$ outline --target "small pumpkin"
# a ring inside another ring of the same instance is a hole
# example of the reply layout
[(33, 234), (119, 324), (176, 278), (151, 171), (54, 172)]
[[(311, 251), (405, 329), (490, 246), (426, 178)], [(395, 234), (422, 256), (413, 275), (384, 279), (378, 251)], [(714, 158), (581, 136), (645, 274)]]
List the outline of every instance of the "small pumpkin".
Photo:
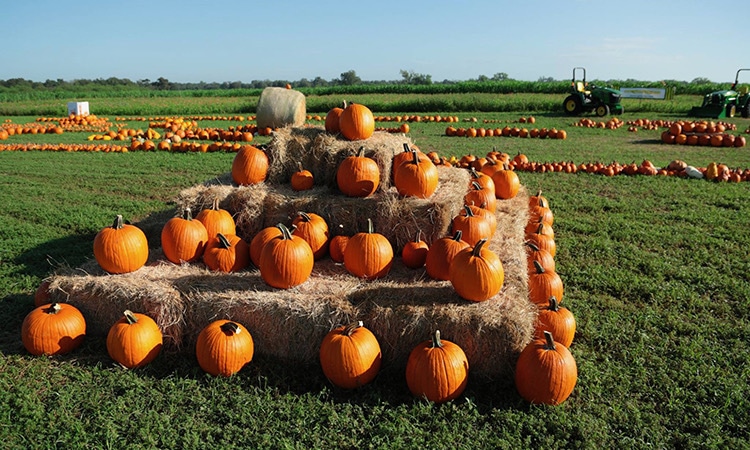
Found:
[(359, 232), (349, 238), (344, 253), (344, 265), (348, 272), (357, 277), (367, 279), (376, 279), (385, 277), (390, 271), (394, 257), (393, 248), (389, 240), (384, 236), (374, 231), (372, 220), (368, 218), (368, 228), (366, 232)]
[(308, 243), (313, 252), (314, 259), (318, 260), (327, 254), (329, 245), (329, 228), (327, 223), (323, 217), (317, 214), (309, 212), (305, 212), (299, 211), (292, 221), (294, 227), (293, 234), (302, 238)]
[(476, 182), (472, 182), (470, 187), (464, 198), (464, 203), (468, 205), (477, 205), (493, 213), (496, 211), (497, 203), (495, 192), (483, 187)]
[(569, 348), (574, 338), (576, 329), (576, 323), (575, 318), (571, 311), (560, 305), (556, 298), (553, 296), (549, 298), (549, 305), (540, 308), (537, 323), (535, 329), (535, 338), (539, 339), (544, 338), (544, 331), (550, 331), (555, 338), (555, 341)]
[(251, 262), (258, 268), (260, 264), (260, 258), (263, 247), (272, 239), (281, 235), (282, 234), (281, 230), (278, 226), (271, 226), (261, 229), (251, 240), (249, 247), (249, 254)]
[(233, 181), (239, 185), (250, 185), (257, 184), (265, 180), (269, 169), (269, 161), (265, 152), (254, 146), (248, 145), (243, 145), (237, 152), (232, 163), (231, 172)]
[(346, 247), (348, 243), (349, 237), (344, 235), (335, 235), (331, 240), (329, 246), (329, 253), (332, 260), (337, 263), (343, 263), (344, 259), (344, 254)]
[(226, 210), (219, 207), (219, 198), (214, 198), (211, 208), (204, 209), (197, 215), (195, 219), (201, 222), (204, 226), (206, 230), (208, 238), (212, 238), (220, 233), (225, 235), (232, 235), (236, 234), (236, 226), (233, 216)]
[(487, 300), (501, 291), (504, 281), (504, 270), (500, 258), (485, 246), (487, 239), (482, 239), (472, 248), (465, 248), (455, 255), (449, 267), (449, 280), (459, 296), (467, 300), (478, 302)]
[(85, 320), (81, 312), (75, 306), (65, 303), (52, 303), (38, 306), (25, 316), (21, 329), (21, 336), (23, 344), (27, 351), (33, 355), (60, 355), (68, 353), (79, 347), (85, 338), (86, 326)]
[(567, 347), (554, 341), (553, 336), (550, 332), (544, 331), (544, 339), (535, 339), (523, 349), (516, 363), (515, 384), (520, 396), (531, 403), (557, 405), (563, 402), (570, 396), (577, 382), (577, 366), (575, 360)]
[(542, 195), (542, 191), (540, 188), (535, 195), (529, 197), (529, 207), (539, 206), (543, 208), (550, 208), (550, 205), (548, 199)]
[(525, 246), (527, 254), (527, 273), (531, 274), (536, 272), (534, 261), (537, 261), (545, 271), (555, 271), (556, 265), (554, 258), (547, 250), (541, 249), (533, 242), (526, 242)]
[[(497, 217), (495, 213), (490, 211), (484, 207), (471, 204), (470, 205), (466, 205), (474, 214), (483, 218), (489, 223), (490, 227), (490, 236), (493, 236), (496, 230), (497, 226)], [(466, 215), (466, 209), (464, 208), (458, 213), (461, 215)]]
[(314, 262), (313, 252), (309, 245), (302, 237), (294, 235), (283, 223), (276, 226), (281, 230), (281, 235), (273, 238), (262, 247), (259, 267), (261, 276), (268, 285), (281, 289), (287, 289), (298, 285), (306, 281), (311, 275)]
[(236, 235), (224, 235), (220, 233), (213, 238), (208, 240), (208, 243), (204, 252), (203, 260), (207, 267), (212, 270), (226, 273), (239, 271), (248, 267), (250, 263), (249, 247), (243, 239)]
[(319, 353), (320, 364), (327, 379), (336, 386), (343, 389), (354, 389), (370, 383), (376, 376), (380, 370), (382, 357), (380, 346), (374, 334), (364, 326), (362, 320), (345, 326), (340, 326), (332, 330), (326, 335), (321, 343)]
[(352, 141), (369, 139), (374, 132), (375, 124), (374, 116), (369, 108), (360, 104), (351, 103), (343, 110), (339, 118), (339, 131), (346, 139)]
[(95, 259), (102, 269), (113, 274), (119, 274), (132, 272), (142, 267), (148, 259), (148, 242), (144, 232), (134, 225), (124, 224), (122, 215), (117, 215), (112, 226), (104, 228), (96, 235), (93, 246)]
[(168, 220), (162, 229), (161, 236), (161, 242), (163, 253), (168, 260), (176, 264), (184, 262), (193, 262), (199, 260), (202, 256), (208, 240), (208, 235), (205, 226), (199, 220), (193, 220), (190, 208), (184, 208), (182, 217), (174, 217)]
[(457, 253), (471, 245), (462, 240), (462, 230), (457, 230), (453, 236), (443, 237), (433, 242), (429, 247), (425, 262), (426, 273), (434, 280), (447, 281), (450, 277), (449, 272), (450, 264)]
[(298, 170), (291, 175), (290, 184), (294, 191), (303, 191), (311, 189), (314, 185), (314, 178), (312, 173), (308, 170), (304, 169), (301, 162), (298, 162)]
[(340, 131), (339, 123), (341, 114), (347, 106), (346, 101), (344, 101), (342, 107), (335, 107), (329, 110), (325, 118), (324, 125), (326, 132), (333, 134), (339, 133)]
[(195, 351), (199, 365), (204, 371), (214, 376), (221, 376), (228, 377), (238, 372), (251, 361), (254, 355), (254, 341), (248, 330), (240, 324), (226, 319), (221, 319), (210, 323), (202, 329), (197, 338)]
[(526, 241), (534, 244), (540, 249), (545, 250), (550, 253), (554, 257), (556, 254), (556, 243), (553, 237), (543, 234), (534, 233), (532, 234), (525, 234)]
[(719, 175), (719, 171), (718, 164), (715, 162), (710, 162), (706, 168), (705, 174), (705, 178), (712, 181), (716, 179)]
[(563, 283), (559, 275), (553, 271), (545, 270), (539, 261), (533, 261), (535, 271), (530, 273), (528, 282), (529, 290), (529, 298), (531, 302), (540, 305), (547, 305), (550, 297), (555, 297), (560, 302), (562, 301), (564, 292)]
[(470, 176), (469, 188), (472, 188), (475, 181), (481, 188), (486, 189), (494, 194), (495, 190), (494, 181), (492, 181), (492, 177), (484, 173), (477, 171), (473, 166), (468, 168)]
[(367, 197), (373, 194), (378, 188), (380, 181), (380, 171), (377, 163), (372, 159), (364, 155), (364, 147), (361, 147), (356, 155), (349, 156), (342, 161), (338, 167), (336, 173), (336, 179), (337, 187), (346, 195), (352, 197)]
[(463, 393), (468, 382), (469, 364), (465, 353), (461, 347), (454, 343), (446, 340), (441, 340), (439, 330), (435, 330), (432, 338), (417, 345), (411, 352), (407, 360), (406, 373), (406, 380), (409, 389), (414, 396), (438, 403), (443, 403), (455, 399)]
[(402, 261), (405, 266), (411, 269), (415, 269), (423, 267), (426, 261), (426, 257), (429, 250), (429, 247), (427, 243), (421, 239), (422, 231), (418, 229), (414, 240), (406, 242), (402, 250)]
[(111, 358), (123, 366), (130, 369), (142, 367), (153, 361), (157, 357), (161, 350), (163, 342), (163, 337), (160, 329), (154, 320), (147, 315), (126, 310), (121, 318), (111, 326), (107, 336), (106, 344), (108, 352)]

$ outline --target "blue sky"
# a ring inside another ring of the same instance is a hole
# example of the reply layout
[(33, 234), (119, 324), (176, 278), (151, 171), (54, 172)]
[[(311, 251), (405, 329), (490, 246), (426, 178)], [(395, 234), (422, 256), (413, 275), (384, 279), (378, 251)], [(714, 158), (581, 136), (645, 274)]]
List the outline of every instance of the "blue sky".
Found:
[(503, 72), (518, 80), (536, 80), (540, 77), (568, 79), (574, 66), (586, 66), (589, 79), (691, 80), (701, 76), (717, 82), (733, 81), (737, 68), (750, 67), (750, 56), (745, 56), (748, 30), (740, 16), (748, 7), (745, 2), (663, 1), (540, 0), (536, 1), (376, 1), (258, 1), (218, 0), (208, 2), (188, 0), (74, 1), (8, 0), (0, 16), (0, 40), (3, 44), (0, 79), (24, 78), (36, 81), (59, 79), (129, 78), (133, 81), (163, 77), (176, 82), (211, 82), (264, 80), (333, 79), (352, 69), (362, 80), (399, 80), (401, 70), (430, 75), (434, 81), (471, 79)]

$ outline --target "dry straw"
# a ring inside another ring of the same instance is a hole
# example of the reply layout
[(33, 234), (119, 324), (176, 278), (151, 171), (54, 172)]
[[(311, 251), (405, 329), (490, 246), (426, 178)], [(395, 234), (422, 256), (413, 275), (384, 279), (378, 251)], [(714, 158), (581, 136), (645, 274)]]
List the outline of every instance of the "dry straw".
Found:
[[(283, 362), (316, 364), (320, 341), (331, 328), (356, 320), (363, 320), (378, 338), (383, 352), (384, 369), (403, 370), (409, 351), (437, 328), (445, 338), (459, 344), (467, 354), (473, 375), (490, 379), (510, 376), (517, 356), (532, 337), (537, 311), (528, 299), (526, 254), (523, 245), (527, 214), (528, 192), (523, 188), (515, 199), (499, 201), (497, 231), (489, 247), (499, 255), (505, 270), (505, 284), (500, 293), (488, 301), (476, 303), (460, 299), (448, 282), (430, 280), (423, 269), (409, 270), (397, 258), (390, 274), (383, 280), (364, 281), (349, 275), (343, 267), (326, 258), (316, 262), (312, 277), (303, 284), (288, 290), (268, 288), (255, 268), (235, 275), (209, 272), (202, 264), (176, 265), (164, 262), (160, 248), (151, 249), (150, 264), (133, 273), (113, 276), (104, 274), (93, 261), (76, 270), (62, 269), (53, 278), (50, 288), (53, 301), (66, 301), (78, 306), (87, 318), (91, 335), (103, 335), (125, 309), (148, 313), (161, 325), (168, 348), (190, 350), (200, 329), (215, 319), (226, 318), (240, 322), (252, 332), (258, 354), (269, 356)], [(353, 234), (374, 210), (377, 229), (397, 241), (413, 238), (414, 230), (432, 225), (430, 240), (449, 234), (448, 221), (459, 210), (462, 202), (457, 193), (465, 192), (469, 180), (463, 170), (447, 169), (441, 171), (441, 183), (435, 198), (427, 200), (406, 200), (384, 193), (377, 199), (349, 199), (323, 185), (305, 193), (296, 193), (281, 185), (261, 185), (239, 188), (221, 181), (191, 188), (180, 193), (177, 204), (193, 206), (197, 211), (212, 204), (214, 198), (218, 198), (222, 207), (235, 214), (247, 239), (262, 226), (286, 220), (296, 210), (307, 210), (326, 216), (332, 227), (346, 223), (347, 234)]]
[(306, 98), (301, 92), (294, 90), (276, 87), (267, 87), (261, 92), (256, 110), (256, 120), (259, 127), (266, 127), (275, 128), (287, 126), (300, 126), (305, 122), (306, 116)]

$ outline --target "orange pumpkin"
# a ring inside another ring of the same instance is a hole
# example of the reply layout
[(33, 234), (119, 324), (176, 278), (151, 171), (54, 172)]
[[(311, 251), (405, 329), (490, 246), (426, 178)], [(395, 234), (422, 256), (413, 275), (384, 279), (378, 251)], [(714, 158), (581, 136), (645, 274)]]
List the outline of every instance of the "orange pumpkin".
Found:
[(332, 330), (326, 335), (321, 343), (319, 354), (320, 364), (327, 379), (336, 386), (343, 389), (354, 389), (365, 385), (371, 382), (379, 372), (382, 358), (379, 344), (373, 333), (363, 326), (363, 322), (359, 321), (346, 326), (340, 326)]
[(365, 232), (360, 232), (349, 238), (344, 253), (344, 265), (348, 272), (357, 277), (367, 279), (376, 279), (385, 277), (389, 272), (391, 268), (394, 256), (393, 251), (393, 247), (386, 237), (381, 234), (374, 232), (372, 220), (368, 218), (368, 230)]
[(535, 338), (540, 339), (544, 338), (544, 331), (549, 331), (555, 337), (555, 341), (558, 342), (566, 347), (570, 347), (575, 335), (576, 327), (576, 322), (574, 316), (567, 308), (560, 306), (555, 296), (549, 298), (549, 305), (540, 308), (537, 323), (535, 327)]
[(455, 255), (449, 267), (449, 280), (459, 296), (467, 300), (478, 302), (487, 300), (501, 291), (504, 280), (504, 270), (500, 258), (493, 252), (484, 246), (488, 240), (481, 238), (473, 248), (465, 248)]
[(551, 333), (544, 332), (545, 339), (536, 339), (526, 346), (519, 356), (516, 364), (515, 381), (516, 387), (521, 397), (530, 402), (553, 405), (557, 405), (565, 401), (573, 391), (577, 381), (577, 366), (575, 360), (567, 347), (555, 342)]
[(492, 176), (495, 187), (495, 194), (498, 199), (511, 199), (516, 196), (520, 189), (520, 182), (518, 176), (514, 171), (510, 170), (509, 166), (504, 165), (503, 169), (495, 172)]
[(380, 171), (377, 163), (372, 159), (364, 155), (364, 147), (361, 147), (357, 155), (353, 155), (349, 156), (342, 161), (337, 169), (336, 176), (337, 187), (346, 195), (352, 197), (367, 197), (373, 194), (378, 188), (380, 181)]
[(236, 272), (244, 269), (249, 265), (250, 261), (249, 248), (246, 242), (237, 235), (224, 235), (220, 233), (208, 240), (208, 243), (204, 252), (203, 260), (207, 267), (213, 271), (226, 272)]
[(154, 320), (147, 315), (126, 310), (123, 315), (110, 329), (107, 336), (106, 344), (108, 352), (111, 358), (123, 366), (130, 369), (142, 367), (153, 361), (157, 357), (161, 350), (163, 342), (163, 337), (160, 329)]
[(218, 198), (213, 200), (211, 208), (204, 209), (196, 216), (196, 220), (200, 221), (204, 226), (206, 230), (208, 238), (212, 238), (220, 233), (225, 235), (232, 235), (236, 234), (236, 224), (231, 214), (226, 210), (220, 208)]
[(317, 214), (299, 211), (291, 223), (294, 227), (293, 234), (300, 237), (308, 243), (313, 252), (314, 259), (318, 260), (327, 254), (329, 245), (329, 227), (324, 218)]
[(430, 245), (426, 256), (425, 263), (426, 272), (432, 279), (446, 281), (450, 279), (449, 271), (450, 265), (455, 255), (465, 248), (470, 246), (468, 243), (462, 240), (462, 230), (457, 230), (453, 236), (444, 237), (437, 240)]
[(407, 361), (406, 372), (406, 379), (408, 388), (413, 395), (437, 403), (447, 402), (460, 396), (465, 389), (468, 381), (469, 364), (463, 349), (454, 343), (446, 340), (441, 340), (439, 330), (436, 330), (431, 339), (418, 344), (410, 353)]
[(426, 261), (426, 257), (429, 250), (428, 244), (421, 239), (422, 230), (418, 230), (416, 234), (415, 239), (404, 244), (402, 251), (402, 261), (405, 266), (412, 269), (416, 269), (424, 266)]
[(352, 103), (344, 109), (339, 118), (339, 125), (340, 133), (348, 140), (353, 141), (367, 139), (373, 135), (375, 124), (374, 117), (370, 109), (363, 105)]
[(298, 170), (293, 173), (290, 180), (290, 185), (294, 191), (302, 191), (311, 189), (314, 185), (314, 179), (313, 175), (310, 171), (303, 168), (303, 167), (300, 161), (298, 164)]
[(84, 341), (86, 330), (86, 325), (84, 317), (76, 307), (66, 303), (53, 303), (39, 306), (25, 316), (21, 329), (21, 336), (23, 344), (27, 351), (33, 355), (60, 355), (68, 353), (79, 347)]
[(394, 184), (399, 195), (406, 197), (428, 198), (437, 190), (438, 184), (438, 171), (436, 167), (429, 158), (422, 154), (422, 158), (416, 151), (410, 153), (411, 159), (401, 162), (399, 166), (394, 169)]
[(451, 222), (452, 232), (462, 231), (462, 239), (472, 247), (481, 239), (486, 239), (492, 237), (492, 230), (491, 225), (488, 220), (481, 216), (475, 214), (469, 206), (465, 204), (463, 213), (454, 217)]
[(564, 289), (562, 281), (559, 275), (553, 271), (545, 270), (538, 261), (533, 261), (535, 271), (530, 273), (528, 282), (529, 290), (529, 297), (530, 301), (538, 305), (547, 305), (550, 297), (554, 297), (561, 302), (563, 298)]
[(231, 167), (231, 173), (233, 181), (239, 185), (253, 185), (264, 181), (267, 175), (269, 164), (268, 156), (263, 151), (256, 147), (249, 145), (243, 145), (236, 154)]
[(143, 231), (133, 225), (123, 223), (122, 215), (117, 215), (112, 226), (104, 228), (96, 235), (93, 246), (95, 259), (102, 269), (113, 274), (119, 274), (132, 272), (142, 267), (148, 259), (148, 241)]
[(161, 236), (161, 243), (163, 252), (167, 259), (175, 264), (179, 264), (183, 262), (193, 262), (198, 260), (202, 257), (208, 238), (207, 232), (205, 227), (200, 221), (192, 219), (190, 208), (185, 208), (182, 217), (175, 217), (167, 221), (162, 229)]
[(226, 319), (220, 319), (209, 324), (202, 329), (197, 338), (195, 351), (199, 365), (204, 371), (214, 376), (221, 376), (228, 377), (238, 372), (251, 361), (254, 355), (254, 342), (248, 330), (240, 324)]
[(260, 263), (259, 267), (261, 276), (268, 285), (280, 289), (287, 289), (298, 285), (306, 281), (311, 275), (314, 262), (313, 252), (309, 245), (302, 237), (294, 235), (285, 225), (279, 224), (281, 235), (273, 238), (263, 246), (260, 257)]
[(325, 118), (324, 127), (327, 133), (335, 134), (340, 132), (339, 121), (340, 123), (340, 117), (347, 105), (345, 100), (342, 107), (335, 107), (330, 109)]

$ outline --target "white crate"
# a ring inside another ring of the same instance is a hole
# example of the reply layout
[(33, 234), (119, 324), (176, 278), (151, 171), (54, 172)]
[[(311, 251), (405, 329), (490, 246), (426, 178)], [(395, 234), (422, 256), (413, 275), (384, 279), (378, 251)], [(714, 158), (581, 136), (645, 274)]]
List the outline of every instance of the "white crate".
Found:
[(68, 114), (83, 115), (89, 115), (89, 102), (68, 102), (67, 105), (68, 110)]

